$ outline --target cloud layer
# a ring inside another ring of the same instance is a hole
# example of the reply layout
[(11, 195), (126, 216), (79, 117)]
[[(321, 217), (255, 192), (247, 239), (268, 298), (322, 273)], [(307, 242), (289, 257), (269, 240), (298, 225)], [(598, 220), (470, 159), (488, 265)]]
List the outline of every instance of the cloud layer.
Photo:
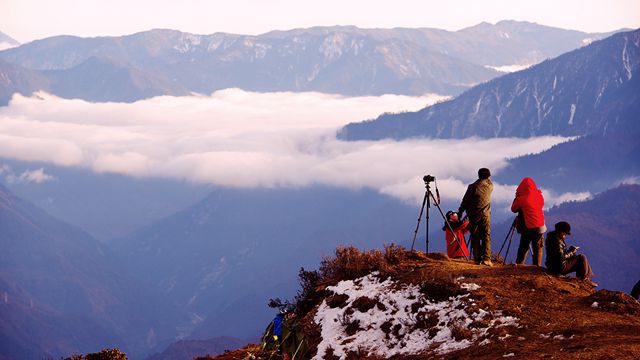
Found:
[[(495, 174), (506, 165), (506, 158), (539, 152), (567, 139), (556, 137), (546, 137), (527, 139), (499, 139), (372, 141), (345, 142), (335, 139), (335, 131), (346, 123), (375, 117), (384, 112), (413, 111), (444, 98), (435, 95), (422, 97), (390, 95), (371, 97), (345, 97), (316, 93), (253, 93), (233, 88), (216, 92), (209, 96), (159, 97), (130, 104), (116, 103), (91, 103), (80, 100), (61, 99), (45, 93), (32, 97), (15, 96), (8, 107), (0, 108), (0, 156), (22, 160), (43, 161), (65, 166), (80, 166), (99, 172), (114, 172), (139, 177), (151, 176), (186, 179), (191, 181), (238, 187), (298, 187), (320, 184), (353, 188), (370, 187), (408, 201), (421, 201), (423, 191), (422, 176), (427, 174), (435, 175), (444, 197), (460, 198), (469, 182), (474, 181), (478, 167), (490, 167)], [(511, 201), (516, 186), (496, 184), (493, 198), (500, 202)]]

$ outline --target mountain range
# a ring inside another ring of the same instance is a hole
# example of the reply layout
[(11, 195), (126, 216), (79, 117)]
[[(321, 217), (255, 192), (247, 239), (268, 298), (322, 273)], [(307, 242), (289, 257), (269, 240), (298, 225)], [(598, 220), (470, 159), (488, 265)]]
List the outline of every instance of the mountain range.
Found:
[[(592, 34), (549, 27), (527, 22), (502, 21), (494, 25), (485, 23), (454, 32), (428, 28), (412, 29), (362, 29), (351, 26), (320, 27), (272, 32), (256, 36), (228, 34), (196, 35), (170, 30), (153, 30), (126, 36), (86, 38), (59, 36), (35, 41), (0, 52), (0, 59), (10, 63), (15, 67), (5, 67), (0, 78), (15, 79), (2, 85), (0, 94), (29, 93), (37, 88), (64, 97), (76, 97), (92, 101), (133, 101), (157, 95), (183, 95), (190, 92), (207, 94), (219, 89), (235, 87), (258, 92), (281, 91), (315, 91), (348, 95), (378, 95), (388, 93), (416, 95), (434, 93), (454, 95), (501, 74), (490, 66), (530, 65), (579, 47), (610, 34)], [(20, 75), (29, 69), (48, 80), (44, 82)], [(0, 103), (5, 105), (9, 99), (5, 94)]]
[(637, 130), (637, 115), (640, 111), (640, 29), (629, 32), (619, 33), (519, 72), (506, 75), (472, 88), (454, 99), (425, 108), (419, 111), (396, 114), (385, 114), (373, 120), (348, 125), (340, 130), (339, 137), (348, 140), (369, 140), (387, 138), (400, 139), (416, 137), (445, 138), (464, 138), (474, 136), (489, 138), (494, 137), (527, 137), (549, 135), (576, 136), (592, 134), (603, 135), (613, 132), (622, 132)]

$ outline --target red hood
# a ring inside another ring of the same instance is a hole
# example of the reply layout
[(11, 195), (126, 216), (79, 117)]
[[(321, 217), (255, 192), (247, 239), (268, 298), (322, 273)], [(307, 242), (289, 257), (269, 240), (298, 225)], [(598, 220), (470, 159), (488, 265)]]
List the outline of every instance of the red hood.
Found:
[(532, 178), (526, 177), (521, 181), (516, 191), (517, 194), (519, 194), (523, 195), (531, 193), (538, 189), (535, 183)]

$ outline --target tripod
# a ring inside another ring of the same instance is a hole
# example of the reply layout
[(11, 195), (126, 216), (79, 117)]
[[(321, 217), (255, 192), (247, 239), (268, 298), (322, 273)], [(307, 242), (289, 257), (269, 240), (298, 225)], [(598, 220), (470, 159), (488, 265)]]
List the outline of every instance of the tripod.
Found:
[(506, 265), (506, 260), (512, 240), (513, 236), (515, 232), (516, 228), (517, 216), (512, 223), (512, 224), (502, 245), (498, 254), (499, 257), (508, 239), (508, 245), (505, 254), (504, 258), (504, 262)]
[(439, 192), (437, 188), (437, 182), (435, 186), (438, 196), (438, 200), (436, 200), (430, 187), (430, 182), (434, 181), (435, 184), (435, 177), (427, 175), (422, 178), (423, 179), (426, 189), (422, 204), (420, 211), (416, 228), (414, 234), (411, 250), (412, 252), (414, 250), (415, 242), (424, 210), (426, 204), (426, 251), (428, 254), (429, 244), (429, 212), (431, 205), (431, 199), (432, 199), (444, 221), (448, 229), (452, 233), (455, 240), (459, 248), (461, 248), (460, 240), (456, 235), (448, 220), (442, 210), (439, 204)]
[[(518, 218), (517, 216), (516, 216), (507, 234), (498, 254), (499, 257), (508, 239), (508, 245), (505, 254), (504, 258), (503, 263), (506, 264), (507, 257), (512, 240), (513, 237), (516, 231), (516, 225)], [(531, 249), (531, 245), (529, 245), (529, 251), (532, 257), (533, 257), (533, 250)]]

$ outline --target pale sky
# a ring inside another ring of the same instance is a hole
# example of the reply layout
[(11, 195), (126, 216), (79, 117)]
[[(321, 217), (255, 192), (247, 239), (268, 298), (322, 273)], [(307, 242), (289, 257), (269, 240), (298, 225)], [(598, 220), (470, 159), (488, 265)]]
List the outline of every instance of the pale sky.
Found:
[(0, 30), (22, 43), (55, 35), (100, 36), (119, 36), (156, 28), (168, 28), (196, 34), (209, 34), (220, 32), (255, 35), (271, 31), (316, 26), (353, 25), (364, 28), (427, 27), (456, 30), (485, 21), (493, 23), (503, 20), (529, 21), (544, 25), (590, 32), (606, 32), (623, 28), (640, 28), (640, 0), (544, 0), (528, 1), (502, 0), (335, 0), (310, 1), (300, 0), (233, 0), (229, 1), (211, 0), (62, 0), (0, 0)]

